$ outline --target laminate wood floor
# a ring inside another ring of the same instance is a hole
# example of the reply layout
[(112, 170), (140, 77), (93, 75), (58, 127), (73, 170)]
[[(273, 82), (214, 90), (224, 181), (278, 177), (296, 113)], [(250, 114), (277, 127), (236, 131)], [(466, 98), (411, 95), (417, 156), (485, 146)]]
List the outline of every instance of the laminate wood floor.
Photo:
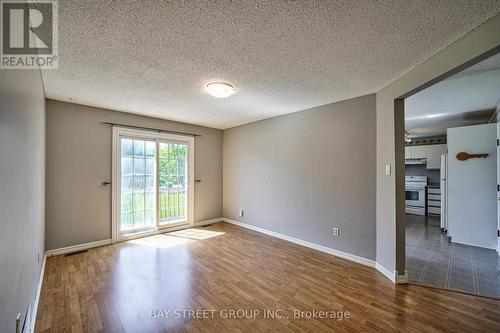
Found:
[[(213, 225), (145, 238), (88, 250), (87, 252), (68, 256), (63, 255), (47, 258), (46, 267), (36, 325), (36, 332), (304, 332), (500, 332), (500, 301), (413, 285), (394, 285), (374, 269), (265, 235), (221, 222)], [(335, 318), (317, 318), (321, 315)]]

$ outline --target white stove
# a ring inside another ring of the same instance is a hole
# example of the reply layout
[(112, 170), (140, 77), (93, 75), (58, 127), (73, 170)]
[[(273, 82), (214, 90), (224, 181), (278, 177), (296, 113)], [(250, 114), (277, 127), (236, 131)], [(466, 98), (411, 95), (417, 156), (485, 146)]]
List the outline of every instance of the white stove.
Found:
[(420, 215), (424, 216), (426, 212), (426, 195), (427, 177), (423, 176), (405, 176), (405, 212), (409, 214)]

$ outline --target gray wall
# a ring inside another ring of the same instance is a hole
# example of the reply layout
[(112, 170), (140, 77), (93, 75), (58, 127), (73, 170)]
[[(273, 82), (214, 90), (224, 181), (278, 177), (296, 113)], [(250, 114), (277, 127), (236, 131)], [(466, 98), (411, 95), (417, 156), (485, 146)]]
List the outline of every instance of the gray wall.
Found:
[[(376, 154), (375, 95), (369, 95), (237, 127), (224, 131), (224, 197), (223, 212), (225, 217), (370, 259), (375, 259), (375, 172)], [(333, 226), (340, 227), (340, 238), (333, 237)], [(246, 211), (242, 219), (238, 213), (241, 207)]]
[(40, 72), (36, 70), (0, 70), (0, 231), (0, 332), (15, 332), (15, 319), (19, 312), (24, 320), (28, 304), (33, 303), (40, 275), (44, 252), (45, 166), (45, 101)]
[[(377, 209), (377, 263), (383, 266), (390, 271), (404, 272), (405, 267), (404, 188), (404, 103), (394, 100), (429, 82), (495, 47), (500, 46), (500, 14), (486, 22), (420, 65), (416, 67), (394, 82), (377, 93)], [(390, 176), (385, 174), (385, 165), (391, 165), (393, 171)]]
[(47, 229), (46, 246), (48, 250), (111, 238), (111, 186), (101, 186), (102, 181), (111, 181), (112, 135), (112, 128), (98, 123), (102, 121), (108, 121), (181, 131), (198, 133), (203, 136), (195, 138), (195, 178), (202, 178), (202, 183), (195, 185), (195, 207), (194, 218), (196, 222), (214, 218), (222, 217), (222, 131), (215, 129), (146, 117), (69, 103), (47, 100), (47, 206), (46, 225)]

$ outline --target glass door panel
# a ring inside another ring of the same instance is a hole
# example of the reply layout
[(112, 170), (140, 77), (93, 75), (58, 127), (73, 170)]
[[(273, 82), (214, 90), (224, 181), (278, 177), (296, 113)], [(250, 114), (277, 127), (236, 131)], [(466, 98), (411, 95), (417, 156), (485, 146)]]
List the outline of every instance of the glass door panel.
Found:
[(194, 198), (194, 182), (191, 176), (194, 171), (194, 138), (169, 134), (116, 127), (113, 127), (113, 162), (112, 201), (113, 211), (112, 220), (113, 242), (138, 237), (135, 233), (141, 232), (141, 235), (151, 234), (160, 230), (183, 225), (193, 224)]
[(158, 175), (159, 201), (159, 223), (163, 225), (168, 224), (183, 222), (187, 221), (187, 204), (188, 184), (187, 180), (188, 148), (188, 144), (176, 143), (159, 142), (158, 149), (159, 154)]
[(120, 142), (121, 153), (120, 160), (121, 171), (120, 174), (121, 190), (120, 197), (120, 221), (119, 230), (120, 234), (129, 233), (156, 228), (156, 190), (155, 186), (156, 180), (156, 142), (152, 141), (121, 137)]

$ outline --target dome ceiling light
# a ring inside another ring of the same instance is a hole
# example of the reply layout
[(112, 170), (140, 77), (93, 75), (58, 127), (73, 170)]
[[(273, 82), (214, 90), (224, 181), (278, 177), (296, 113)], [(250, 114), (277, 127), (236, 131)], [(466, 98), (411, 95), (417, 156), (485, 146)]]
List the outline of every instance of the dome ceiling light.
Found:
[(231, 84), (222, 82), (210, 82), (212, 83), (208, 83), (205, 87), (206, 91), (211, 95), (216, 98), (226, 98), (232, 95), (235, 91), (235, 89)]

